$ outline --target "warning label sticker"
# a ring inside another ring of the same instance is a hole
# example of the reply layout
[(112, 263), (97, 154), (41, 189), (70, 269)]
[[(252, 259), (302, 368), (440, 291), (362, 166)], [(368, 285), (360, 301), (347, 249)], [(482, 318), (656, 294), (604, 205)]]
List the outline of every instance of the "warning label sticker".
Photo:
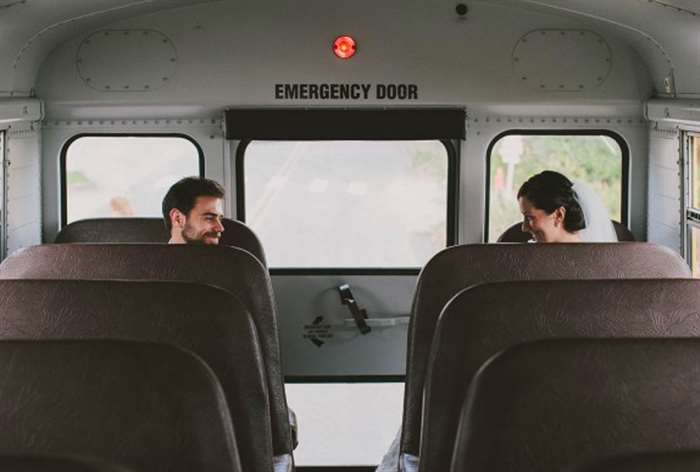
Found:
[(312, 343), (318, 347), (320, 347), (324, 344), (325, 340), (335, 337), (331, 331), (331, 325), (323, 322), (323, 316), (317, 316), (311, 324), (304, 325), (302, 338), (309, 339)]

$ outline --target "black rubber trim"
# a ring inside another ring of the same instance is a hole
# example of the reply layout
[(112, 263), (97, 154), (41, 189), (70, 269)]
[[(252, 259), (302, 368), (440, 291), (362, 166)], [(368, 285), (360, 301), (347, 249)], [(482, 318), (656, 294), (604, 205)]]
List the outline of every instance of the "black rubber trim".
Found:
[(467, 114), (464, 108), (445, 107), (441, 108), (314, 108), (233, 108), (225, 111), (225, 121), (226, 139), (231, 140), (408, 140), (433, 139), (466, 139), (465, 119)]
[(613, 131), (605, 129), (532, 129), (511, 129), (503, 132), (497, 135), (489, 144), (486, 155), (485, 209), (484, 226), (484, 242), (488, 242), (489, 238), (490, 194), (491, 164), (491, 157), (494, 146), (502, 138), (509, 135), (563, 136), (569, 135), (578, 136), (596, 136), (603, 135), (614, 139), (620, 148), (622, 156), (622, 177), (621, 188), (622, 192), (621, 199), (621, 221), (626, 227), (628, 223), (629, 183), (630, 152), (628, 144), (621, 135)]
[(205, 172), (205, 163), (203, 150), (196, 140), (188, 135), (180, 133), (80, 133), (69, 138), (62, 147), (60, 155), (60, 201), (61, 205), (60, 226), (59, 230), (66, 225), (67, 219), (67, 203), (66, 164), (67, 152), (70, 146), (76, 141), (81, 138), (88, 137), (172, 137), (183, 138), (192, 143), (198, 152), (199, 176), (204, 178)]
[(405, 382), (405, 375), (338, 375), (330, 376), (326, 375), (322, 376), (303, 376), (289, 375), (285, 377), (285, 383), (296, 384), (314, 384), (337, 383), (401, 383)]

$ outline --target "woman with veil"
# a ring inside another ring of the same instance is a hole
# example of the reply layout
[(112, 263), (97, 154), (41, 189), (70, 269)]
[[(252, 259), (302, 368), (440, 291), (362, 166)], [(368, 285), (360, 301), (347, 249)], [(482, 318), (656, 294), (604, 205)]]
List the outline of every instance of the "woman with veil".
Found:
[(523, 218), (522, 231), (531, 233), (536, 242), (617, 242), (617, 237), (608, 212), (600, 198), (588, 185), (579, 182), (573, 183), (562, 174), (552, 171), (543, 171), (527, 180), (520, 188), (517, 195), (518, 201)]

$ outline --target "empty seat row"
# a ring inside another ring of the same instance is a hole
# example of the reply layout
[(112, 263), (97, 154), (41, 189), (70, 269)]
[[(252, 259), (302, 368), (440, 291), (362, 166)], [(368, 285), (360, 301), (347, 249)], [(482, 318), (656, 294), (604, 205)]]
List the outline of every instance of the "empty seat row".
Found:
[[(700, 338), (700, 319), (697, 308), (700, 304), (700, 280), (589, 280), (504, 282), (479, 285), (463, 290), (448, 303), (442, 312), (437, 326), (426, 384), (420, 459), (421, 470), (449, 471), (454, 441), (459, 429), (459, 414), (479, 369), (494, 355), (523, 343), (547, 339), (620, 338)], [(597, 389), (600, 381), (613, 383), (624, 382), (622, 378), (601, 379), (576, 377), (584, 383), (578, 385), (579, 390)], [(513, 388), (528, 375), (511, 378)], [(609, 419), (611, 411), (598, 415), (603, 422)], [(572, 364), (568, 368), (575, 377), (579, 366)], [(665, 390), (670, 386), (659, 379), (661, 387)], [(630, 363), (639, 362), (631, 352)], [(531, 470), (560, 470), (555, 468), (537, 468)], [(538, 424), (538, 417), (532, 417), (533, 426)], [(490, 470), (506, 470), (493, 466)], [(534, 377), (527, 382), (538, 382)], [(568, 443), (567, 435), (563, 440)]]
[[(668, 249), (650, 244), (629, 242), (622, 244), (610, 243), (536, 244), (496, 244), (464, 245), (448, 248), (435, 255), (426, 265), (420, 273), (415, 293), (409, 330), (407, 368), (402, 429), (401, 452), (417, 456), (421, 450), (421, 434), (423, 411), (423, 397), (430, 354), (438, 318), (445, 305), (462, 290), (476, 284), (518, 280), (615, 279), (686, 278), (691, 276), (687, 264), (675, 253)], [(428, 461), (421, 456), (421, 467)]]
[[(265, 267), (247, 251), (228, 246), (195, 246), (156, 244), (106, 244), (56, 244), (36, 246), (23, 249), (6, 258), (0, 265), (0, 279), (122, 280), (188, 282), (195, 281), (225, 290), (237, 298), (246, 312), (250, 314), (258, 334), (270, 410), (270, 426), (272, 434), (272, 455), (282, 455), (292, 453), (292, 440), (281, 368), (277, 320), (269, 275)], [(223, 316), (235, 317), (235, 313), (218, 308)], [(138, 297), (145, 299), (151, 296), (146, 288)], [(128, 298), (128, 291), (136, 288), (132, 286), (122, 294)], [(169, 328), (164, 318), (161, 329)], [(193, 302), (199, 301), (201, 297), (193, 297)], [(182, 286), (185, 293), (191, 288)]]
[(241, 472), (232, 423), (224, 395), (215, 376), (201, 359), (181, 349), (161, 344), (119, 341), (5, 341), (0, 342), (0, 377), (2, 381), (0, 410), (3, 426), (0, 430), (0, 465), (4, 470), (137, 472), (156, 471), (188, 472), (197, 471)]
[(68, 280), (0, 280), (0, 339), (52, 340), (115, 339), (169, 344), (185, 349), (202, 359), (218, 378), (235, 427), (241, 462), (246, 471), (272, 471), (270, 415), (262, 352), (251, 314), (235, 295), (211, 286), (180, 282), (155, 282)]
[[(497, 471), (516, 472), (594, 470), (626, 470), (650, 470), (638, 467), (650, 453), (662, 454), (674, 451), (695, 451), (695, 456), (669, 456), (655, 459), (670, 466), (659, 470), (697, 470), (686, 467), (698, 466), (697, 456), (700, 446), (697, 424), (700, 417), (700, 403), (696, 401), (700, 388), (700, 339), (627, 339), (549, 340), (517, 345), (490, 359), (474, 377), (464, 404), (451, 470), (475, 472)], [(605, 463), (605, 459), (638, 454), (636, 464)]]

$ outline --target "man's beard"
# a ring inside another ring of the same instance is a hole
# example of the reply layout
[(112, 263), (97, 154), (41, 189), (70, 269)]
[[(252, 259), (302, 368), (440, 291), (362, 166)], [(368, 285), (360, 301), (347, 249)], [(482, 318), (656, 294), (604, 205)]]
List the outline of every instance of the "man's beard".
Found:
[(211, 232), (205, 233), (199, 238), (192, 236), (193, 231), (191, 227), (186, 224), (181, 234), (182, 238), (187, 244), (196, 245), (205, 245), (204, 239), (208, 237), (217, 239), (217, 244), (220, 237), (222, 233), (215, 232)]

